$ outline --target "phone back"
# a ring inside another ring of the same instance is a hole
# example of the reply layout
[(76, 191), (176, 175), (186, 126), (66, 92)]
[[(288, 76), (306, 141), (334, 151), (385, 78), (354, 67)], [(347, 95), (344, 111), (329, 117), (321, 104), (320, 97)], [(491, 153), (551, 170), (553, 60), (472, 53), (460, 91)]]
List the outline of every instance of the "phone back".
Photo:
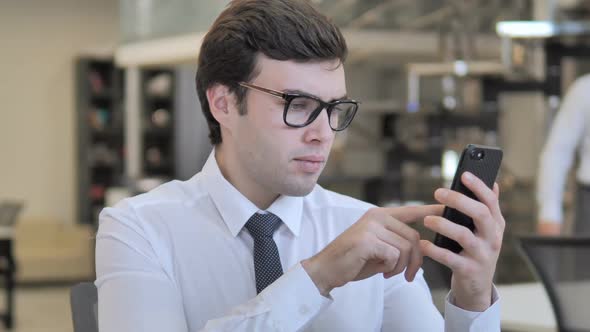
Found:
[[(470, 144), (464, 149), (450, 189), (461, 193), (473, 199), (478, 200), (474, 193), (465, 186), (461, 181), (462, 174), (467, 171), (473, 174), (482, 180), (489, 188), (493, 188), (494, 183), (502, 160), (503, 154), (502, 150), (498, 148)], [(453, 208), (445, 207), (443, 213), (443, 217), (468, 228), (473, 232), (474, 226), (472, 218)], [(463, 249), (457, 242), (437, 233), (434, 244), (446, 248), (454, 252), (459, 252)]]

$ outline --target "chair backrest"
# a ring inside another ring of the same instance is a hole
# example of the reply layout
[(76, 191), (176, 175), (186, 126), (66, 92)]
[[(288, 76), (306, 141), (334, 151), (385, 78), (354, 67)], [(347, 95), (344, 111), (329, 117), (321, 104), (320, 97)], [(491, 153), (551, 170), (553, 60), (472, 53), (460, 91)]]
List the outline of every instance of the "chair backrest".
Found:
[(74, 332), (98, 332), (98, 312), (97, 307), (98, 301), (97, 290), (95, 286), (92, 282), (84, 282), (76, 285), (71, 289), (70, 299)]
[(590, 237), (554, 237), (522, 236), (518, 239), (521, 249), (528, 259), (546, 289), (556, 316), (559, 331), (590, 331), (590, 313), (588, 301), (590, 297)]
[(13, 201), (4, 201), (0, 203), (0, 226), (12, 226), (16, 223), (17, 217), (23, 206), (23, 202)]

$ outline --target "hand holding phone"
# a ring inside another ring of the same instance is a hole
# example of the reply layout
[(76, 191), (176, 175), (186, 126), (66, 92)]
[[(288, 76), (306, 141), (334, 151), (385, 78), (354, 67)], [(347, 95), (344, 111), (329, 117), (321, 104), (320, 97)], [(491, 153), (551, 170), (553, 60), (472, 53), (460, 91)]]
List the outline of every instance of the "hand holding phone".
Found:
[[(461, 177), (464, 172), (469, 172), (482, 180), (489, 188), (493, 188), (494, 183), (501, 164), (503, 153), (500, 148), (469, 144), (463, 151), (452, 183), (451, 190), (459, 192), (477, 201), (477, 198), (473, 192), (466, 187), (461, 181)], [(453, 208), (445, 207), (442, 217), (474, 231), (475, 227), (472, 218)], [(434, 244), (440, 247), (445, 248), (453, 252), (458, 253), (463, 249), (457, 242), (447, 237), (437, 233), (434, 240)]]

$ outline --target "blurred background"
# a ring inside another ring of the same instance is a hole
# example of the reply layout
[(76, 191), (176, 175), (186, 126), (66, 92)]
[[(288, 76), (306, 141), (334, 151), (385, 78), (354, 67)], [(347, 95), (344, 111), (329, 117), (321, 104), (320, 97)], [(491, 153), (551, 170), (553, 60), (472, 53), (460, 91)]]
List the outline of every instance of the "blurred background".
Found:
[[(4, 245), (0, 299), (0, 311), (7, 312), (1, 325), (16, 331), (72, 331), (69, 290), (74, 283), (94, 279), (93, 239), (99, 211), (125, 197), (143, 192), (171, 179), (187, 179), (200, 170), (211, 150), (207, 129), (195, 91), (196, 58), (203, 35), (228, 1), (212, 0), (101, 0), (4, 0), (0, 2), (0, 180), (0, 240)], [(499, 146), (504, 150), (504, 160), (498, 180), (502, 189), (501, 202), (508, 228), (496, 276), (496, 284), (532, 283), (536, 278), (514, 244), (514, 235), (534, 232), (536, 221), (535, 187), (540, 153), (564, 94), (573, 81), (590, 70), (590, 5), (589, 1), (513, 0), (314, 0), (315, 4), (341, 27), (351, 50), (346, 67), (348, 94), (363, 103), (349, 130), (338, 134), (328, 165), (319, 181), (324, 187), (380, 205), (432, 203), (434, 189), (450, 185), (462, 149), (469, 143)], [(566, 216), (571, 212), (571, 175), (565, 198)]]

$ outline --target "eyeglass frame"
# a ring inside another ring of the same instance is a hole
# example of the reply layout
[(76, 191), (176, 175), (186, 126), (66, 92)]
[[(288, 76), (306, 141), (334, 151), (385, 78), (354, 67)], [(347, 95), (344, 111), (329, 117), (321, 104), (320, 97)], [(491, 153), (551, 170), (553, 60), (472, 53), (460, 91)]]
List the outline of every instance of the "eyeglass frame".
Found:
[[(243, 82), (238, 82), (240, 86), (258, 91), (283, 99), (286, 103), (283, 112), (283, 121), (287, 126), (297, 128), (302, 128), (307, 126), (317, 119), (320, 113), (325, 109), (328, 115), (328, 121), (330, 128), (334, 131), (342, 131), (348, 128), (355, 116), (359, 106), (360, 102), (352, 99), (335, 100), (330, 102), (325, 102), (317, 97), (306, 94), (298, 93), (287, 93), (262, 87), (251, 83)], [(294, 125), (287, 122), (287, 115), (289, 107), (292, 101), (297, 98), (301, 98), (302, 97), (308, 98), (319, 102), (319, 107), (312, 112), (306, 122), (300, 125)], [(335, 106), (343, 103), (350, 103), (355, 105), (354, 112), (346, 124), (342, 129), (334, 129), (330, 123), (331, 112)]]

